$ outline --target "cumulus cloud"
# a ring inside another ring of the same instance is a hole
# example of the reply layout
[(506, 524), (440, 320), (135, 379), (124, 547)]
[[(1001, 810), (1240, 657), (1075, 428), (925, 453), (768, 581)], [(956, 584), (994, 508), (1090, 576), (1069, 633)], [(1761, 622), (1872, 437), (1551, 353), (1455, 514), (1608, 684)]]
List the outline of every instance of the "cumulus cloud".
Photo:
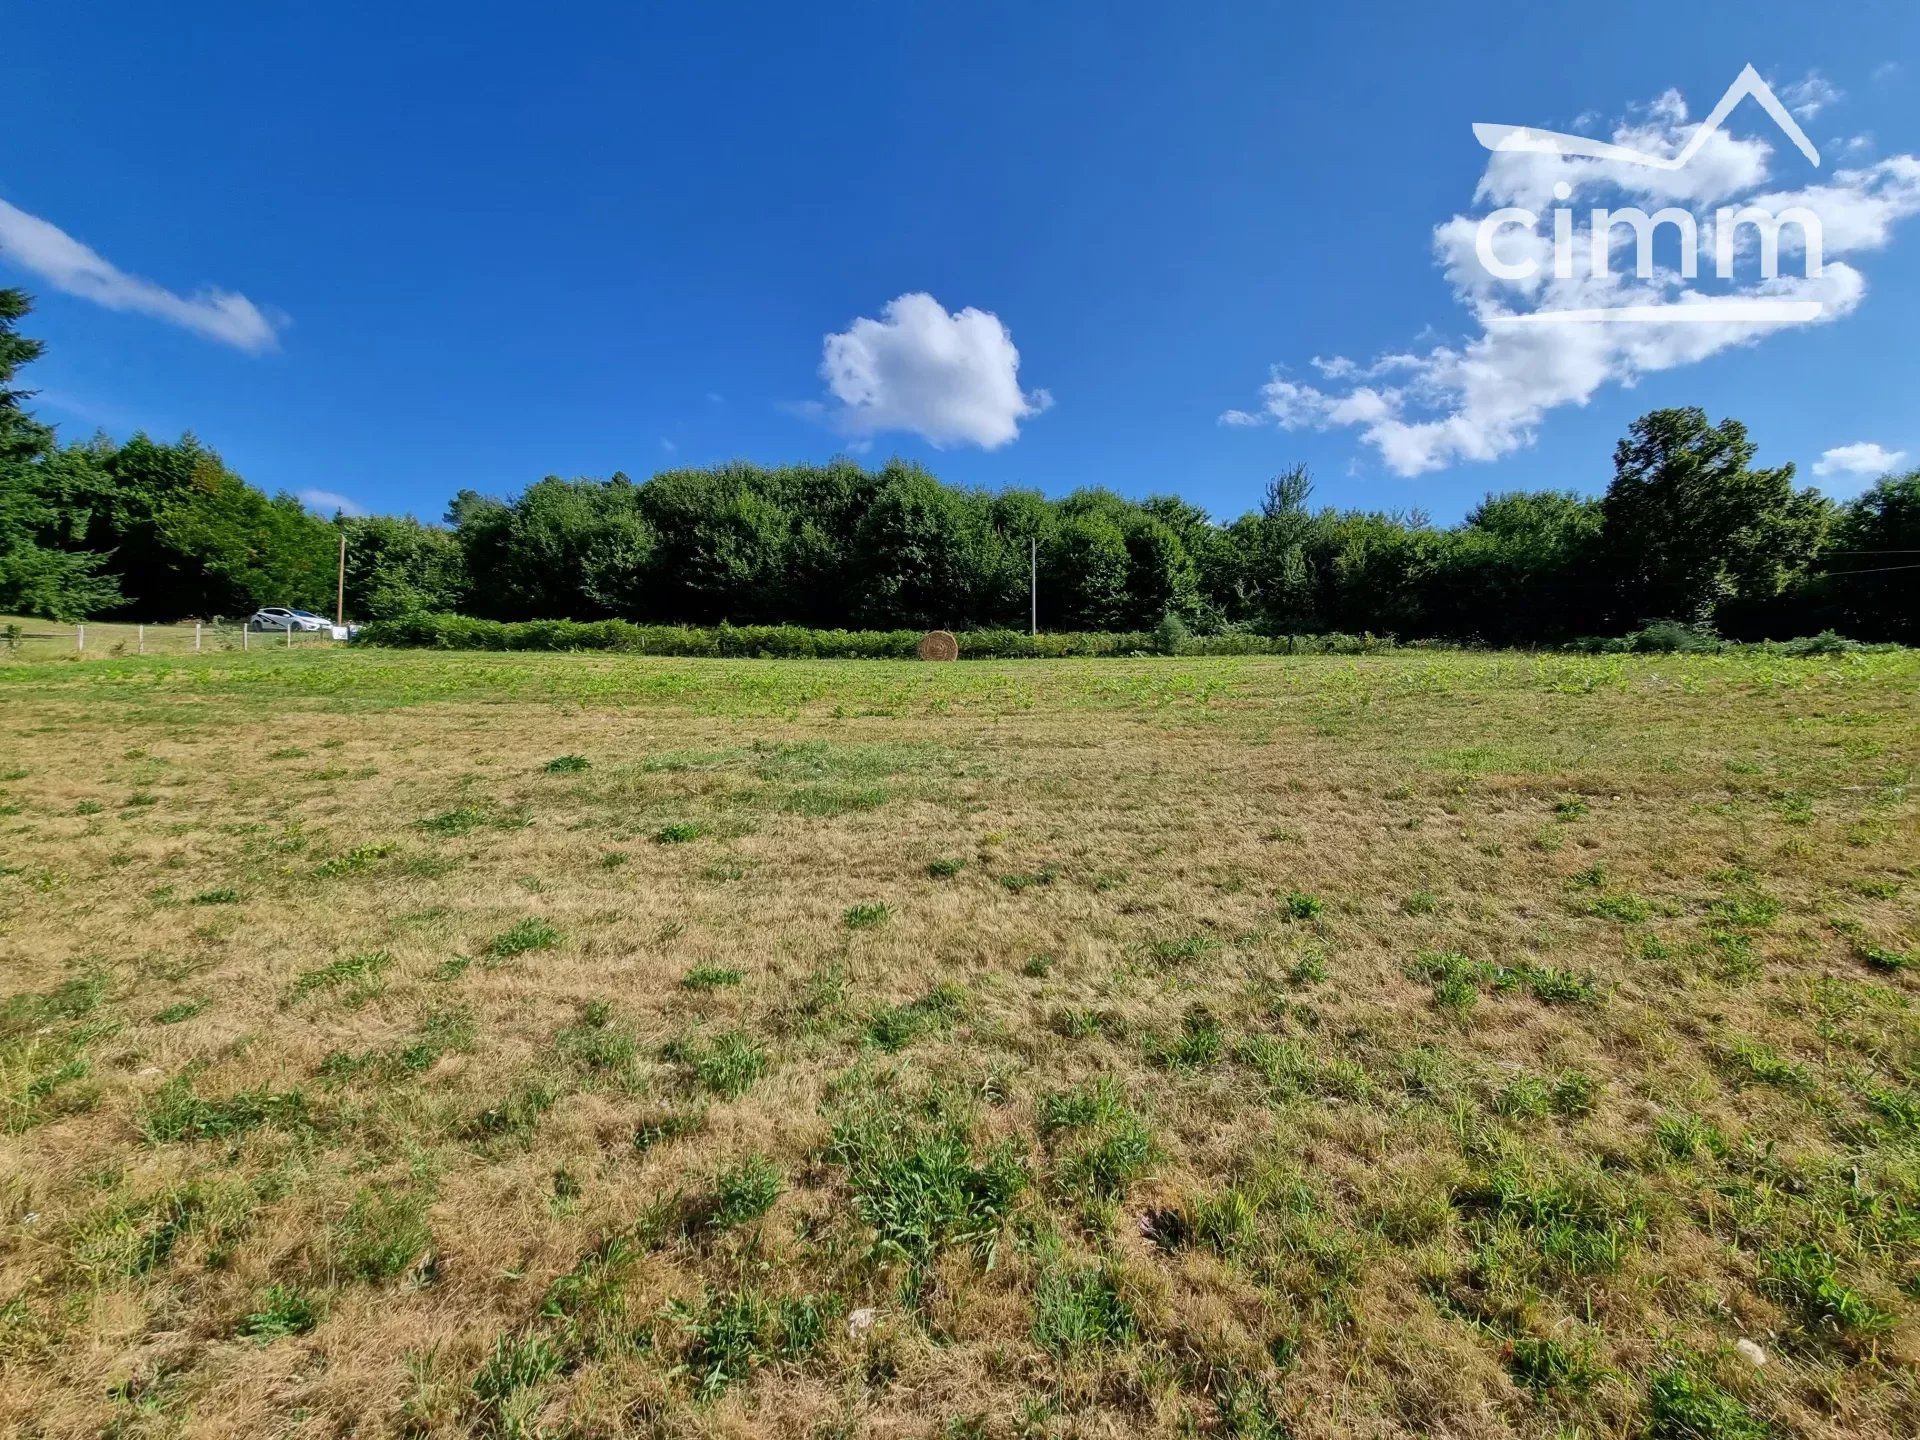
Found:
[(1887, 449), (1874, 442), (1857, 442), (1827, 449), (1813, 467), (1815, 476), (1845, 476), (1865, 478), (1875, 478), (1898, 469), (1908, 457), (1905, 451)]
[[(1920, 212), (1920, 160), (1904, 154), (1786, 188), (1773, 180), (1774, 144), (1714, 129), (1683, 168), (1668, 172), (1615, 159), (1505, 149), (1491, 153), (1475, 191), (1475, 211), (1445, 219), (1432, 230), (1432, 256), (1475, 328), (1461, 341), (1360, 359), (1313, 356), (1313, 379), (1276, 365), (1259, 394), (1259, 406), (1223, 412), (1222, 424), (1297, 429), (1355, 428), (1391, 471), (1409, 477), (1461, 462), (1493, 460), (1531, 444), (1550, 411), (1585, 404), (1604, 386), (1695, 363), (1800, 324), (1830, 322), (1854, 312), (1867, 294), (1865, 275), (1847, 258), (1885, 248), (1898, 221)], [(1606, 273), (1590, 272), (1591, 208), (1687, 206), (1700, 218), (1700, 277), (1688, 279), (1670, 262), (1637, 274), (1631, 230), (1613, 230)], [(1780, 273), (1769, 279), (1758, 273), (1754, 227), (1735, 231), (1735, 274), (1723, 283), (1714, 274), (1713, 213), (1721, 205), (1752, 204), (1778, 215), (1794, 205), (1814, 211), (1823, 229), (1822, 265), (1812, 267), (1798, 226), (1782, 229)], [(1676, 156), (1700, 131), (1679, 94), (1670, 91), (1613, 124), (1612, 143), (1652, 155)], [(1502, 226), (1492, 247), (1500, 272), (1489, 267), (1479, 249), (1483, 215), (1508, 206), (1539, 213), (1538, 227)], [(1666, 307), (1645, 323), (1543, 320), (1538, 312), (1617, 311), (1625, 307)], [(1552, 210), (1563, 205), (1572, 213), (1574, 266), (1563, 276), (1555, 265)], [(1839, 94), (1815, 76), (1789, 90), (1801, 106), (1832, 104)], [(1728, 310), (1725, 301), (1768, 304), (1766, 312)]]
[(140, 276), (127, 273), (50, 222), (0, 200), (0, 256), (61, 290), (111, 309), (148, 315), (241, 350), (256, 353), (273, 349), (277, 345), (279, 325), (242, 294), (208, 287), (186, 297)]
[(929, 294), (914, 292), (889, 301), (879, 319), (857, 318), (845, 332), (827, 335), (820, 370), (833, 401), (822, 411), (848, 434), (864, 439), (886, 430), (914, 432), (938, 447), (967, 443), (993, 450), (1017, 438), (1020, 422), (1044, 411), (1053, 402), (1045, 390), (1022, 391), (1018, 378), (1019, 354), (1005, 325), (994, 314), (970, 307), (951, 313)]
[(307, 508), (329, 517), (338, 512), (353, 518), (368, 514), (366, 508), (344, 494), (320, 488), (308, 488), (297, 491), (297, 497)]

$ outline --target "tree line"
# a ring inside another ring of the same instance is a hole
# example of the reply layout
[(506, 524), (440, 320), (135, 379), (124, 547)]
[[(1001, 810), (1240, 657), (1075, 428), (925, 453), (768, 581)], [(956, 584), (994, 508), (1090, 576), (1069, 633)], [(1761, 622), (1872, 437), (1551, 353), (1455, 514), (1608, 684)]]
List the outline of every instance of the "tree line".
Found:
[(1759, 468), (1746, 427), (1687, 408), (1657, 410), (1632, 423), (1603, 496), (1548, 489), (1490, 496), (1457, 525), (1437, 528), (1420, 514), (1314, 508), (1304, 468), (1273, 478), (1258, 508), (1225, 524), (1172, 494), (1134, 500), (1094, 487), (1053, 500), (1036, 490), (959, 488), (906, 461), (764, 467), (742, 463), (662, 472), (645, 481), (544, 478), (510, 501), (459, 490), (440, 525), (391, 516), (318, 518), (291, 495), (264, 495), (193, 437), (59, 444), (12, 381), (41, 348), (17, 330), (29, 302), (19, 290), (0, 290), (0, 613), (158, 619), (244, 615), (263, 603), (331, 610), (338, 539), (347, 536), (347, 610), (358, 620), (452, 611), (492, 620), (615, 618), (662, 624), (789, 624), (825, 628), (1025, 628), (1031, 556), (1037, 556), (1040, 627), (1056, 631), (1139, 631), (1171, 618), (1196, 633), (1369, 633), (1507, 644), (1551, 643), (1673, 619), (1755, 639), (1835, 629), (1862, 639), (1920, 641), (1920, 523), (1920, 472), (1888, 477), (1845, 505), (1794, 484), (1794, 466)]

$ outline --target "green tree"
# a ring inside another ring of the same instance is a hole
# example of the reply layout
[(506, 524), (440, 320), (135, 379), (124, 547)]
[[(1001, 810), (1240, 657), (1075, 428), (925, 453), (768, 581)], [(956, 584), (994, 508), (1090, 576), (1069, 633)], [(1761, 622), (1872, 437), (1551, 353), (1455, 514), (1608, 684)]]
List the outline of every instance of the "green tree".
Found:
[(1741, 423), (1729, 418), (1714, 426), (1698, 407), (1656, 410), (1636, 420), (1615, 451), (1615, 476), (1603, 500), (1601, 550), (1612, 580), (1615, 621), (1627, 625), (1663, 618), (1711, 624), (1729, 602), (1772, 600), (1803, 573), (1822, 543), (1832, 508), (1818, 493), (1793, 488), (1794, 466), (1754, 469), (1755, 447)]
[(383, 619), (414, 612), (450, 612), (459, 610), (468, 600), (465, 556), (454, 533), (448, 528), (425, 525), (410, 517), (369, 516), (343, 519), (337, 523), (346, 536), (346, 582), (348, 614), (356, 620)]
[(112, 608), (122, 598), (113, 579), (101, 573), (108, 559), (100, 552), (75, 548), (71, 509), (62, 505), (53, 432), (23, 408), (32, 392), (13, 387), (17, 371), (43, 354), (42, 343), (20, 334), (16, 326), (32, 309), (28, 295), (17, 289), (0, 289), (0, 612), (70, 620)]

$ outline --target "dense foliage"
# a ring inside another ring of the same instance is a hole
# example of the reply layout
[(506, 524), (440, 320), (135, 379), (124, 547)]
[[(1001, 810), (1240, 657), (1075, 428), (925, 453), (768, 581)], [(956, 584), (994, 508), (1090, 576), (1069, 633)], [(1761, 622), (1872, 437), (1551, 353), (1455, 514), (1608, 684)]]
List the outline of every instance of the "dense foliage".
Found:
[(165, 618), (245, 613), (261, 603), (331, 609), (337, 541), (347, 537), (347, 609), (362, 620), (460, 612), (484, 620), (627, 620), (647, 626), (805, 627), (814, 631), (1024, 631), (1029, 618), (1029, 556), (1037, 557), (1040, 629), (1125, 636), (1168, 623), (1197, 636), (1363, 634), (1548, 644), (1670, 620), (1752, 638), (1837, 630), (1860, 639), (1920, 641), (1920, 587), (1902, 567), (1920, 547), (1920, 472), (1889, 478), (1845, 506), (1795, 486), (1792, 466), (1758, 470), (1746, 428), (1693, 409), (1658, 410), (1636, 421), (1616, 452), (1613, 482), (1600, 499), (1557, 490), (1492, 495), (1456, 526), (1436, 529), (1422, 515), (1311, 509), (1309, 477), (1297, 467), (1272, 481), (1258, 509), (1224, 525), (1172, 495), (1133, 501), (1094, 487), (1054, 500), (1034, 490), (981, 491), (948, 485), (909, 462), (762, 467), (741, 463), (604, 481), (543, 478), (510, 502), (461, 489), (440, 526), (394, 517), (318, 519), (287, 494), (268, 499), (191, 436), (169, 445), (145, 437), (62, 446), (25, 411), (11, 378), (40, 348), (14, 330), (28, 305), (20, 291), (0, 291), (0, 612)]
[[(469, 650), (522, 651), (600, 650), (664, 656), (743, 658), (912, 659), (924, 633), (918, 629), (872, 630), (820, 629), (787, 625), (721, 626), (704, 627), (636, 624), (625, 620), (506, 622), (459, 615), (419, 613), (368, 623), (356, 638), (372, 645)], [(1380, 637), (1331, 634), (1265, 636), (1245, 631), (1195, 637), (1182, 626), (1163, 624), (1149, 631), (1051, 631), (1033, 635), (1009, 628), (958, 631), (960, 659), (1088, 658), (1145, 654), (1355, 654), (1390, 648)]]

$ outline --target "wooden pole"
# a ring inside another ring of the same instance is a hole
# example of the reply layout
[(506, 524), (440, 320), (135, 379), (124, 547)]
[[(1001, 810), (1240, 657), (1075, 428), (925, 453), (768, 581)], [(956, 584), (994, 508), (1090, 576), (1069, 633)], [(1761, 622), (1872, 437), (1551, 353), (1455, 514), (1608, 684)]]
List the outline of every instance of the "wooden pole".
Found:
[(144, 624), (137, 624), (137, 642), (136, 654), (144, 654)]
[(196, 653), (200, 653), (202, 646), (202, 623), (197, 620), (195, 624), (194, 647)]
[(1030, 634), (1037, 637), (1037, 538), (1030, 538)]
[(344, 570), (346, 554), (346, 532), (342, 529), (339, 542), (336, 608), (336, 625), (344, 627)]

